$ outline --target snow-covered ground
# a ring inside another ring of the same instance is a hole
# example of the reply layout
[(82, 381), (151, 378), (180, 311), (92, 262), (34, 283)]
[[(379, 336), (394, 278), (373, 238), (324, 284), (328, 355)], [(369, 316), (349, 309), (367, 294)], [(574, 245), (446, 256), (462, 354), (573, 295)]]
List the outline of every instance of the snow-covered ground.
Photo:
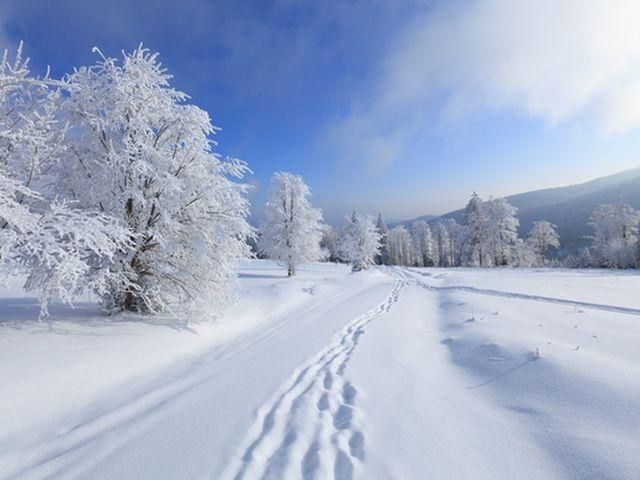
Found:
[(252, 261), (239, 270), (239, 302), (215, 325), (178, 326), (170, 319), (104, 318), (91, 302), (53, 309), (50, 323), (37, 323), (38, 305), (15, 288), (0, 292), (0, 478), (177, 479), (339, 478), (386, 479), (640, 479), (640, 276), (635, 272), (544, 270), (494, 270), (385, 268), (353, 274), (344, 266), (317, 264), (303, 268), (294, 280), (270, 262)]

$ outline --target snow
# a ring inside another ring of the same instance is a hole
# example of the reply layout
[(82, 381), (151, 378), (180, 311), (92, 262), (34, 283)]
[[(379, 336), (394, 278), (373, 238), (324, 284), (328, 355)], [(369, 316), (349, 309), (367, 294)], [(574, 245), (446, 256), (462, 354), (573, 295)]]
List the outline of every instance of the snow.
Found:
[(0, 427), (0, 478), (89, 478), (94, 479), (223, 478), (510, 479), (569, 478), (640, 479), (640, 454), (637, 438), (640, 427), (640, 351), (638, 347), (640, 274), (599, 270), (428, 269), (385, 267), (354, 273), (345, 265), (315, 264), (302, 266), (294, 279), (272, 261), (245, 262), (239, 270), (239, 300), (217, 324), (182, 326), (169, 317), (103, 316), (88, 298), (72, 307), (51, 306), (49, 323), (38, 323), (39, 304), (14, 286), (0, 292)]

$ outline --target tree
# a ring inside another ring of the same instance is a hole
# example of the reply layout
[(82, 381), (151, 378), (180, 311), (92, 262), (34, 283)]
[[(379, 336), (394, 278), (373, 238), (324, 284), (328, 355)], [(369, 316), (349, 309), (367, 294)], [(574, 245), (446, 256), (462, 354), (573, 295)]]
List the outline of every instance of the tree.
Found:
[(592, 214), (590, 224), (594, 231), (592, 238), (594, 254), (601, 266), (621, 268), (627, 268), (635, 265), (638, 236), (638, 225), (640, 221), (640, 212), (621, 200), (613, 203), (599, 205)]
[(297, 266), (303, 263), (318, 260), (323, 256), (320, 247), (322, 235), (322, 215), (319, 209), (313, 208), (308, 199), (311, 193), (309, 188), (300, 176), (284, 172), (278, 172), (273, 175), (271, 181), (271, 189), (265, 211), (265, 223), (262, 230), (260, 249), (267, 257), (284, 263), (287, 268), (287, 276), (295, 275)]
[(532, 243), (528, 240), (526, 241), (518, 237), (514, 249), (514, 262), (517, 267), (521, 267), (525, 268), (530, 267), (537, 265), (539, 260), (534, 252)]
[(484, 212), (486, 239), (488, 243), (487, 248), (490, 252), (490, 257), (488, 260), (495, 266), (505, 266), (512, 263), (514, 256), (514, 249), (518, 236), (517, 230), (520, 223), (516, 217), (517, 209), (508, 203), (505, 199), (500, 198), (490, 200), (486, 202), (481, 206)]
[(404, 226), (400, 225), (391, 229), (388, 233), (389, 256), (389, 260), (392, 265), (412, 265), (413, 261), (413, 246), (411, 236)]
[(76, 205), (86, 211), (97, 211), (112, 218), (127, 231), (130, 247), (118, 252), (113, 263), (105, 267), (98, 259), (93, 268), (108, 268), (109, 287), (103, 294), (104, 305), (111, 310), (154, 312), (165, 310), (171, 301), (179, 301), (185, 306), (205, 308), (210, 315), (215, 315), (232, 297), (231, 287), (236, 261), (249, 255), (250, 249), (246, 239), (254, 233), (246, 220), (249, 205), (245, 195), (248, 186), (237, 182), (248, 169), (243, 162), (233, 159), (222, 160), (212, 149), (214, 142), (209, 138), (215, 130), (206, 111), (187, 103), (188, 96), (170, 86), (170, 76), (157, 60), (157, 56), (141, 46), (130, 53), (123, 53), (122, 63), (102, 55), (96, 65), (77, 69), (63, 81), (63, 87), (66, 91), (60, 113), (73, 127), (73, 133), (66, 137), (65, 153), (55, 168), (56, 196), (77, 201)]
[(363, 270), (375, 265), (375, 261), (380, 252), (381, 246), (381, 236), (375, 225), (370, 217), (358, 213), (354, 210), (351, 216), (347, 218), (343, 231), (342, 252), (342, 257), (352, 265), (352, 272)]
[(451, 243), (450, 238), (450, 234), (447, 225), (444, 221), (440, 221), (434, 226), (435, 248), (435, 256), (438, 266), (443, 267), (451, 266), (451, 256), (450, 247)]
[(128, 246), (128, 235), (109, 216), (93, 211), (79, 211), (76, 203), (57, 199), (49, 187), (51, 183), (44, 173), (53, 168), (64, 152), (64, 143), (68, 128), (58, 117), (61, 98), (60, 83), (47, 77), (39, 78), (30, 76), (27, 60), (22, 60), (22, 43), (13, 62), (9, 61), (6, 50), (0, 63), (0, 271), (4, 274), (20, 274), (26, 277), (25, 290), (37, 293), (40, 299), (42, 318), (48, 314), (47, 305), (51, 297), (69, 302), (73, 296), (87, 290), (102, 293), (106, 291), (108, 283), (104, 268), (95, 268), (111, 264), (116, 253)]
[(467, 264), (481, 266), (503, 266), (511, 264), (515, 257), (515, 249), (518, 238), (517, 230), (519, 225), (516, 215), (517, 209), (509, 204), (505, 199), (492, 199), (484, 203), (475, 191), (465, 209), (465, 243), (467, 247)]
[(379, 255), (377, 256), (376, 263), (380, 265), (387, 264), (389, 260), (388, 242), (387, 241), (388, 228), (382, 216), (381, 211), (378, 214), (376, 225), (377, 230), (380, 235), (381, 247)]
[(473, 192), (472, 196), (467, 205), (464, 214), (465, 224), (469, 233), (469, 240), (468, 244), (469, 250), (469, 263), (472, 265), (485, 266), (487, 259), (485, 251), (487, 244), (487, 220), (483, 206), (483, 202), (477, 193)]
[(546, 262), (547, 253), (550, 247), (556, 249), (560, 248), (559, 236), (555, 229), (555, 226), (546, 220), (532, 222), (534, 223), (528, 235), (527, 243), (529, 244), (535, 258), (535, 263), (540, 266), (543, 266)]
[(448, 218), (443, 221), (443, 223), (447, 231), (447, 235), (449, 243), (448, 251), (449, 257), (449, 266), (461, 266), (464, 261), (464, 253), (468, 239), (468, 233), (467, 228), (463, 225), (458, 224), (454, 218)]
[(411, 229), (412, 240), (416, 255), (416, 259), (420, 266), (428, 267), (433, 265), (433, 239), (431, 229), (428, 223), (423, 220), (418, 220), (413, 223)]

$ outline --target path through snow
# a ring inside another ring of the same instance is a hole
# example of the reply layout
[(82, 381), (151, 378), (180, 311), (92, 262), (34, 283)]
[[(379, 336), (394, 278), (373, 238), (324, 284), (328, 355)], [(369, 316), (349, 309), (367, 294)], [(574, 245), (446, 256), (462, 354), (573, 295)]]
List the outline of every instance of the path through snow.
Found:
[[(376, 308), (358, 317), (342, 330), (326, 348), (304, 365), (296, 370), (281, 392), (276, 395), (274, 399), (261, 409), (246, 446), (241, 449), (240, 458), (232, 463), (232, 468), (222, 477), (237, 480), (248, 478), (280, 479), (285, 478), (329, 478), (332, 472), (334, 477), (348, 480), (353, 477), (354, 461), (364, 459), (364, 434), (356, 426), (356, 407), (355, 402), (358, 391), (353, 384), (344, 378), (345, 371), (368, 324), (388, 312), (397, 301), (405, 282), (398, 280), (386, 300)], [(333, 471), (327, 471), (332, 464)]]

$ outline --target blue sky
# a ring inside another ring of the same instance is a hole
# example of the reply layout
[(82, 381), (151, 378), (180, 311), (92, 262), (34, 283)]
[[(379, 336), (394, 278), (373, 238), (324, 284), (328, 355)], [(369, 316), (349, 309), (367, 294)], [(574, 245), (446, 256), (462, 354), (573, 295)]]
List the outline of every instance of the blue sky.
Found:
[(327, 219), (335, 222), (354, 207), (372, 214), (381, 209), (390, 219), (445, 212), (462, 206), (473, 189), (488, 197), (577, 182), (640, 165), (640, 32), (640, 3), (628, 0), (468, 0), (434, 1), (353, 0), (312, 2), (287, 0), (265, 1), (53, 1), (11, 0), (0, 3), (0, 44), (10, 48), (22, 39), (36, 71), (50, 65), (55, 76), (96, 61), (93, 45), (112, 57), (141, 43), (160, 53), (163, 63), (175, 77), (175, 86), (191, 95), (193, 102), (206, 109), (220, 128), (219, 152), (245, 159), (254, 172), (252, 200), (259, 211), (273, 170), (288, 170), (302, 175), (314, 190), (314, 202), (324, 210)]

